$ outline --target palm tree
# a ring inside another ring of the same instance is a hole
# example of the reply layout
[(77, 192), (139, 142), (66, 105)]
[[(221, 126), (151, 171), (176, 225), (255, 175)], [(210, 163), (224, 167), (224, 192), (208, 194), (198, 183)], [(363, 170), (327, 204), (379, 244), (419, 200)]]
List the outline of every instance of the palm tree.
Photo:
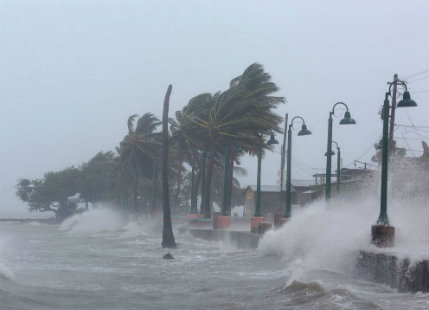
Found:
[[(231, 145), (237, 141), (240, 141), (242, 149), (254, 156), (257, 152), (257, 140), (260, 134), (269, 134), (275, 131), (279, 132), (282, 118), (273, 111), (279, 103), (284, 103), (284, 98), (270, 95), (280, 89), (272, 82), (269, 74), (265, 72), (261, 64), (252, 64), (238, 77), (233, 80), (229, 89), (222, 93), (217, 93), (207, 98), (210, 103), (210, 109), (199, 114), (190, 115), (190, 119), (194, 126), (188, 131), (192, 133), (192, 139), (205, 146), (208, 151), (207, 180), (204, 196), (204, 215), (207, 219), (211, 216), (210, 203), (210, 187), (213, 169), (215, 153), (223, 153), (225, 147)], [(264, 144), (262, 148), (269, 149), (268, 145)]]
[(149, 179), (152, 177), (152, 169), (154, 160), (159, 157), (160, 151), (160, 134), (155, 132), (156, 128), (160, 125), (160, 120), (150, 113), (146, 113), (137, 120), (136, 128), (134, 128), (135, 119), (138, 118), (136, 114), (130, 116), (127, 123), (128, 127), (128, 133), (120, 144), (118, 151), (121, 161), (123, 186), (125, 187), (123, 191), (126, 196), (128, 179), (133, 178), (133, 194), (134, 210), (138, 212), (138, 191), (139, 177), (143, 176)]
[(177, 183), (175, 199), (176, 203), (179, 201), (179, 196), (181, 192), (181, 184), (184, 162), (187, 162), (191, 167), (192, 172), (190, 176), (194, 176), (197, 172), (197, 180), (194, 184), (194, 191), (191, 190), (191, 212), (196, 213), (196, 203), (198, 188), (199, 172), (200, 172), (198, 159), (200, 158), (200, 152), (198, 147), (189, 139), (188, 134), (189, 125), (190, 125), (187, 114), (190, 110), (185, 108), (181, 111), (176, 111), (175, 115), (175, 119), (170, 118), (169, 121), (172, 134), (170, 140), (172, 148), (176, 150), (172, 153), (177, 155)]

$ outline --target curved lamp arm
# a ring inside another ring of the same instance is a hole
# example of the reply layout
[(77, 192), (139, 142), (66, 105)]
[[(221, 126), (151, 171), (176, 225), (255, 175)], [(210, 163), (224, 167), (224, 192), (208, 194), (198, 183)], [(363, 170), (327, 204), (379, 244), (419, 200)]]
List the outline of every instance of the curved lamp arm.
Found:
[(294, 119), (293, 117), (289, 126), (289, 128), (293, 128), (293, 123), (296, 118), (297, 120), (297, 118), (302, 120), (303, 124), (305, 124), (305, 122), (303, 118), (299, 116), (295, 116)]
[(340, 104), (345, 106), (346, 108), (347, 113), (348, 111), (348, 107), (345, 103), (341, 102), (336, 102), (338, 103), (335, 103), (333, 107), (331, 112), (330, 113), (332, 116), (334, 113), (334, 109), (335, 111), (336, 106)]
[(391, 92), (391, 88), (393, 84), (394, 85), (396, 83), (400, 85), (404, 86), (406, 92), (407, 90), (408, 92), (407, 86), (405, 82), (406, 81), (399, 80), (399, 79), (396, 81), (387, 83), (389, 84), (389, 89), (388, 93), (390, 96)]

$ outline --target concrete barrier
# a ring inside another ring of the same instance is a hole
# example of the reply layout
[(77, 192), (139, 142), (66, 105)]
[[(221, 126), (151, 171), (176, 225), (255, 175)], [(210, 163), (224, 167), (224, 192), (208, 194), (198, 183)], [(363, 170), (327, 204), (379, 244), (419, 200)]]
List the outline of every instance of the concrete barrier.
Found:
[(259, 233), (259, 222), (261, 222), (265, 221), (265, 218), (263, 217), (252, 217), (251, 220), (251, 230), (250, 228), (251, 233)]
[(271, 229), (272, 229), (272, 224), (271, 222), (267, 222), (263, 221), (265, 222), (259, 222), (258, 225), (258, 233), (262, 235), (267, 231)]
[(428, 259), (422, 259), (411, 262), (409, 258), (398, 258), (395, 254), (378, 253), (367, 251), (359, 251), (355, 267), (355, 273), (357, 277), (374, 282), (386, 284), (393, 288), (397, 288), (400, 292), (429, 292), (429, 264)]

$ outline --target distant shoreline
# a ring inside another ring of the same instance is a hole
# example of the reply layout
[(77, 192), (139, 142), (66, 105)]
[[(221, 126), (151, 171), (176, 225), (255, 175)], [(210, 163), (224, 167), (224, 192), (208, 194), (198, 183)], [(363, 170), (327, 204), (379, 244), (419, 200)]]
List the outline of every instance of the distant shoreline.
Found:
[(0, 222), (39, 222), (43, 223), (52, 224), (57, 223), (54, 221), (56, 220), (52, 218), (44, 219), (40, 219), (22, 218), (0, 218)]

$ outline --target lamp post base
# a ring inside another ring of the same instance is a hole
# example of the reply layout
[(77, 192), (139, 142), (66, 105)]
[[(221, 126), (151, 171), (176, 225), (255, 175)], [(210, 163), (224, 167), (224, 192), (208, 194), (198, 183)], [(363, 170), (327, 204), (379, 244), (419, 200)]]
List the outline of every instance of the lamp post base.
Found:
[(388, 225), (375, 224), (377, 225), (372, 225), (371, 229), (372, 243), (378, 247), (392, 247), (394, 244), (395, 227)]
[(267, 222), (263, 221), (264, 222), (259, 222), (258, 225), (258, 233), (262, 235), (267, 231), (273, 228), (271, 227), (273, 226), (271, 222)]
[(188, 213), (187, 216), (188, 219), (191, 219), (204, 218), (204, 215), (202, 214)]
[(251, 233), (259, 233), (259, 222), (261, 222), (265, 221), (265, 218), (263, 217), (252, 217), (251, 220)]
[(225, 229), (230, 227), (231, 225), (231, 217), (229, 216), (223, 216), (221, 215), (217, 217), (217, 225), (216, 225), (218, 229)]
[(217, 229), (218, 227), (218, 221), (219, 215), (220, 217), (222, 213), (220, 212), (213, 212), (212, 215), (212, 223), (213, 229)]
[(280, 228), (282, 225), (281, 220), (284, 216), (284, 213), (277, 213), (275, 214), (274, 215), (274, 220), (273, 218), (274, 228)]
[(279, 224), (280, 226), (278, 227), (281, 227), (285, 224), (290, 221), (291, 218), (289, 217), (284, 217), (280, 219), (280, 224)]

